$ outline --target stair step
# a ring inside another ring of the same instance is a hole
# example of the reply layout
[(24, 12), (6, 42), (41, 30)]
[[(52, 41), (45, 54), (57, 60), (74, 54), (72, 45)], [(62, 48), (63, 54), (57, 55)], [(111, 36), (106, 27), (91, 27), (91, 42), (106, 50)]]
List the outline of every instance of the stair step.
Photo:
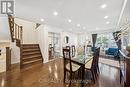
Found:
[(29, 52), (32, 51), (30, 52), (39, 51), (41, 50), (37, 49), (22, 49), (22, 52)]
[(37, 44), (21, 44), (21, 46), (40, 46)]
[(21, 55), (24, 57), (25, 56), (34, 55), (41, 54), (41, 52), (39, 51), (36, 51), (32, 52), (27, 52)]
[(22, 44), (21, 47), (21, 58), (22, 56), (21, 61), (21, 68), (27, 68), (36, 64), (42, 64), (43, 62), (42, 53), (41, 55), (40, 49), (38, 44)]
[(43, 60), (41, 59), (36, 59), (38, 60), (34, 60), (21, 63), (24, 65), (29, 64), (36, 62), (39, 62)]
[(22, 60), (24, 60), (28, 59), (41, 57), (41, 55), (28, 55), (30, 56), (23, 57)]
[(32, 48), (30, 49), (35, 48), (39, 48), (39, 46), (23, 46), (22, 49), (29, 49)]
[(26, 58), (22, 59), (22, 62), (26, 62), (33, 61), (40, 59), (42, 59), (42, 56), (40, 56), (38, 57)]

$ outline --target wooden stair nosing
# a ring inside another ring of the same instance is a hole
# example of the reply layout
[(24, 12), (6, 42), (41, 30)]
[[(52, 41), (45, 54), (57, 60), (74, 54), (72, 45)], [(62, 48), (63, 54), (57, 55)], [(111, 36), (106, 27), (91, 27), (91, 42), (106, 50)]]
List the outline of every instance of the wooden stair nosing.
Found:
[(21, 44), (21, 46), (39, 46), (39, 44)]
[(22, 48), (22, 52), (29, 52), (40, 51), (40, 49), (25, 49), (23, 50)]
[(36, 59), (38, 60), (34, 60), (26, 62), (22, 62), (22, 65), (31, 64), (29, 63), (39, 62), (43, 60), (41, 59)]
[(37, 57), (41, 58), (43, 56), (39, 55), (35, 55), (33, 56), (23, 57), (22, 60), (24, 60), (34, 58), (39, 58)]
[(35, 52), (29, 52), (22, 54), (23, 57), (26, 56), (39, 54), (39, 55), (42, 54), (38, 51), (33, 51)]

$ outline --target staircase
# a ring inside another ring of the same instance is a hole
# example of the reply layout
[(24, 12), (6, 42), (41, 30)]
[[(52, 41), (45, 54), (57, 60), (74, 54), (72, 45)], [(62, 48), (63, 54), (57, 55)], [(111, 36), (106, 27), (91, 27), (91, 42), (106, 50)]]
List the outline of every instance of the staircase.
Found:
[(15, 18), (10, 15), (8, 15), (9, 26), (10, 28), (11, 38), (12, 42), (15, 42), (16, 43), (16, 47), (17, 45), (20, 49), (20, 68), (30, 68), (32, 66), (42, 64), (43, 62), (42, 53), (41, 55), (40, 49), (38, 44), (23, 44), (23, 35), (22, 37), (23, 33), (23, 27), (15, 23), (14, 19)]
[(25, 68), (30, 67), (34, 65), (42, 64), (43, 63), (43, 59), (41, 54), (40, 49), (38, 44), (22, 44), (21, 47), (21, 65), (20, 63), (21, 67), (21, 68)]

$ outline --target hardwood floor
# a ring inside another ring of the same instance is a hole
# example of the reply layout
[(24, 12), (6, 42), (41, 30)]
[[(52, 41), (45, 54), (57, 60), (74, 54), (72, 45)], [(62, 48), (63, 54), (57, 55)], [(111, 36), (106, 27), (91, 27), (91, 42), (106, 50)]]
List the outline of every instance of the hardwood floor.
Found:
[[(58, 59), (53, 61), (52, 61), (48, 63), (41, 65), (39, 65), (30, 69), (26, 70), (24, 69), (20, 70), (19, 67), (12, 70), (12, 71), (5, 73), (1, 73), (0, 76), (0, 87), (67, 87), (68, 85), (63, 83), (63, 68), (62, 59)], [(100, 74), (98, 80), (97, 79), (96, 84), (91, 83), (91, 82), (85, 85), (85, 87), (122, 87), (119, 82), (119, 71), (118, 69), (111, 66), (107, 65), (101, 63), (100, 65), (99, 63), (100, 70)], [(79, 85), (77, 85), (73, 84), (72, 87), (79, 87)]]

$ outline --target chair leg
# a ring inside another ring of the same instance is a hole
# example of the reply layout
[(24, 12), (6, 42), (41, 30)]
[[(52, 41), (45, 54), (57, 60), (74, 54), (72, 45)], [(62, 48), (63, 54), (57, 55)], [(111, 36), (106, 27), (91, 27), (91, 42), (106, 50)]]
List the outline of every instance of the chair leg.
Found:
[(99, 66), (98, 64), (97, 69), (100, 75), (100, 71)]
[(69, 87), (71, 87), (71, 84), (72, 80), (71, 82), (72, 78), (72, 73), (70, 71), (70, 80)]
[(92, 69), (91, 71), (92, 77), (94, 83), (95, 85), (95, 75)]
[(66, 70), (64, 70), (64, 82), (65, 84), (66, 76)]

